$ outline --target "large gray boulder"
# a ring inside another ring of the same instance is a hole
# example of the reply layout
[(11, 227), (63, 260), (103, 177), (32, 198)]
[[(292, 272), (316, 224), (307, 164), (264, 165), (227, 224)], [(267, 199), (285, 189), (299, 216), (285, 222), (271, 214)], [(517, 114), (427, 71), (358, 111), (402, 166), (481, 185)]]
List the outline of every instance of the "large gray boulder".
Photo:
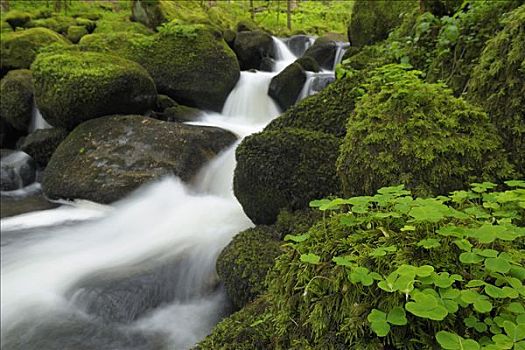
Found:
[(49, 129), (40, 129), (33, 132), (23, 139), (20, 149), (32, 157), (40, 167), (45, 167), (49, 161), (52, 155), (61, 142), (65, 139), (68, 133), (65, 129), (57, 128), (53, 128)]
[(43, 180), (43, 192), (50, 198), (81, 198), (103, 203), (108, 203), (118, 200), (145, 183), (167, 175), (175, 175), (186, 181), (190, 181), (204, 164), (236, 140), (236, 136), (230, 132), (218, 128), (195, 126), (166, 122), (146, 117), (134, 115), (125, 116), (109, 116), (85, 122), (72, 131), (56, 150), (46, 168)]

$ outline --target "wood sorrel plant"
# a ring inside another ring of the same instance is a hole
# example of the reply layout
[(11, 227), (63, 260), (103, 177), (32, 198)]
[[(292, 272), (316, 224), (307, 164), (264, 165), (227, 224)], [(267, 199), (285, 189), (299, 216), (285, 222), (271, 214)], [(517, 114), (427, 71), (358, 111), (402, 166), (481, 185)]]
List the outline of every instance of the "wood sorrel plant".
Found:
[[(470, 191), (456, 191), (447, 196), (431, 198), (414, 198), (401, 186), (381, 188), (375, 196), (364, 196), (345, 199), (328, 199), (313, 201), (311, 205), (326, 213), (325, 220), (305, 234), (284, 237), (292, 249), (278, 260), (275, 269), (282, 281), (270, 278), (270, 295), (280, 295), (274, 301), (278, 329), (301, 333), (317, 345), (334, 334), (347, 344), (375, 343), (405, 349), (437, 348), (452, 349), (525, 349), (525, 270), (524, 266), (525, 230), (525, 181), (506, 181), (507, 190), (497, 191), (497, 185), (488, 182), (472, 184)], [(285, 292), (293, 295), (283, 299)]]

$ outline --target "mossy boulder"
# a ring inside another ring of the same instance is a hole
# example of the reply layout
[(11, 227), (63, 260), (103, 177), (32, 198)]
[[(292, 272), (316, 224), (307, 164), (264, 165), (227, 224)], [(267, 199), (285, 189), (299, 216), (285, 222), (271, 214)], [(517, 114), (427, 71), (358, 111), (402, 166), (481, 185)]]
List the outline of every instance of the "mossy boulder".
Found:
[(344, 137), (346, 133), (346, 127), (348, 119), (353, 111), (357, 100), (362, 95), (358, 88), (361, 80), (358, 75), (337, 80), (318, 93), (303, 100), (292, 106), (283, 114), (271, 122), (266, 128), (266, 130), (279, 130), (283, 128), (297, 128), (328, 133), (340, 138)]
[(431, 84), (423, 82), (418, 71), (407, 71), (404, 65), (387, 65), (375, 70), (373, 75), (363, 87), (366, 91), (357, 104), (354, 112), (348, 121), (347, 132), (338, 161), (338, 172), (342, 180), (346, 195), (370, 195), (380, 188), (393, 184), (403, 184), (420, 196), (443, 194), (476, 181), (512, 178), (513, 170), (502, 150), (501, 141), (485, 112), (456, 97), (442, 84)]
[(259, 29), (255, 23), (251, 21), (244, 20), (239, 22), (238, 22), (236, 26), (236, 32), (256, 31), (257, 30)]
[(348, 28), (348, 40), (351, 42), (352, 46), (361, 47), (365, 45), (369, 45), (387, 38), (390, 31), (400, 24), (402, 19), (402, 15), (410, 11), (419, 5), (416, 0), (403, 0), (397, 1), (379, 0), (375, 1), (357, 0), (354, 4), (351, 17)]
[(32, 118), (34, 90), (31, 71), (26, 69), (10, 71), (0, 82), (0, 118), (9, 124), (13, 128), (22, 132), (27, 132)]
[(474, 69), (468, 93), (471, 99), (483, 106), (496, 126), (499, 134), (502, 138), (505, 149), (510, 155), (510, 159), (523, 177), (525, 173), (525, 83), (524, 77), (525, 73), (525, 6), (521, 6), (509, 14), (503, 21), (505, 25), (504, 29), (487, 42), (480, 58), (480, 63)]
[(49, 129), (40, 129), (31, 133), (26, 137), (25, 137), (19, 149), (31, 156), (40, 167), (44, 168), (50, 160), (52, 155), (61, 142), (66, 138), (68, 134), (67, 130), (58, 128), (53, 128)]
[(176, 107), (178, 104), (172, 99), (168, 96), (160, 94), (157, 97), (156, 105), (154, 109), (156, 113), (157, 112), (163, 112), (168, 108), (172, 107)]
[(12, 149), (16, 148), (17, 143), (20, 138), (27, 134), (27, 130), (23, 131), (19, 131), (15, 129), (8, 123), (4, 119), (0, 118), (0, 148)]
[(93, 33), (97, 26), (97, 22), (86, 18), (78, 17), (77, 16), (76, 21), (77, 25), (86, 28), (86, 29), (88, 33), (89, 34)]
[(30, 20), (31, 22), (31, 14), (26, 12), (16, 10), (12, 10), (8, 12), (7, 12), (4, 17), (3, 19), (10, 25), (13, 30), (16, 30), (16, 28), (20, 28), (25, 26)]
[(275, 58), (273, 39), (270, 35), (262, 31), (246, 31), (237, 33), (234, 43), (234, 50), (239, 61), (240, 67), (243, 70), (256, 69), (260, 68), (262, 59), (265, 57)]
[(0, 22), (0, 32), (3, 33), (11, 32), (14, 30), (11, 27), (6, 21), (2, 20)]
[(299, 64), (305, 71), (318, 72), (321, 70), (320, 66), (317, 61), (313, 58), (309, 56), (303, 56), (296, 60), (295, 63)]
[(202, 25), (179, 25), (172, 23), (163, 27), (159, 34), (149, 37), (130, 33), (123, 35), (119, 33), (107, 34), (95, 34), (83, 37), (79, 44), (82, 50), (87, 50), (111, 52), (139, 63), (150, 73), (156, 84), (159, 93), (167, 95), (183, 105), (208, 110), (220, 111), (229, 93), (233, 88), (240, 76), (239, 65), (234, 53), (215, 31)]
[(275, 258), (282, 253), (281, 246), (282, 242), (277, 237), (270, 227), (258, 226), (259, 227), (249, 229), (238, 234), (233, 239), (222, 251), (217, 260), (217, 272), (226, 289), (227, 294), (233, 305), (236, 309), (240, 309), (253, 300), (266, 290), (265, 280), (267, 272), (273, 267)]
[(26, 28), (46, 28), (63, 35), (67, 35), (68, 28), (77, 24), (76, 20), (74, 18), (67, 16), (62, 16), (56, 15), (58, 16), (53, 16), (48, 18), (36, 19), (26, 24)]
[(174, 4), (170, 4), (171, 1), (155, 0), (149, 0), (145, 1), (137, 0), (132, 0), (131, 6), (132, 10), (132, 14), (131, 19), (140, 23), (153, 30), (163, 23), (168, 22), (173, 19), (174, 15), (172, 11), (176, 11)]
[(204, 164), (236, 140), (236, 136), (229, 132), (218, 128), (194, 126), (165, 122), (141, 116), (109, 116), (87, 121), (75, 128), (55, 151), (44, 173), (43, 184), (44, 193), (50, 198), (82, 198), (103, 203), (108, 203), (118, 200), (145, 183), (169, 175), (179, 176), (183, 181), (190, 181)]
[(157, 94), (154, 83), (146, 70), (136, 63), (116, 56), (90, 52), (67, 52), (63, 53), (40, 54), (32, 66), (34, 80), (36, 101), (45, 120), (53, 126), (72, 129), (83, 121), (111, 114), (144, 113), (154, 106)]
[(258, 350), (275, 349), (274, 343), (271, 339), (275, 337), (275, 330), (269, 321), (270, 314), (269, 309), (270, 305), (263, 296), (237, 312), (224, 319), (214, 327), (210, 335), (197, 344), (192, 350)]
[(83, 26), (70, 26), (68, 29), (67, 34), (67, 38), (73, 43), (78, 43), (82, 37), (88, 34), (88, 30)]
[(69, 41), (57, 33), (45, 28), (33, 28), (30, 29), (3, 34), (1, 42), (2, 59), (0, 63), (0, 70), (3, 72), (15, 69), (28, 69), (35, 58), (40, 49), (54, 43), (69, 45)]
[(236, 151), (237, 164), (234, 176), (234, 192), (248, 217), (256, 224), (271, 224), (275, 221), (280, 210), (284, 209), (295, 210), (306, 208), (310, 200), (340, 192), (340, 187), (335, 171), (335, 164), (340, 142), (335, 136), (324, 133), (297, 129), (286, 128), (281, 130), (264, 131), (245, 138)]
[(274, 99), (282, 110), (285, 111), (296, 102), (297, 99), (300, 94), (306, 80), (306, 73), (300, 64), (296, 63), (292, 63), (272, 79), (269, 86), (268, 95)]
[(465, 2), (462, 0), (420, 0), (420, 8), (421, 12), (429, 12), (438, 17), (448, 16), (452, 16), (461, 6)]
[(155, 32), (145, 26), (141, 23), (135, 22), (131, 22), (128, 20), (100, 19), (102, 20), (96, 21), (97, 25), (93, 32), (97, 34), (124, 33), (133, 33), (145, 35), (151, 35)]
[(334, 64), (337, 48), (337, 44), (331, 40), (318, 40), (312, 46), (308, 48), (304, 54), (304, 57), (310, 57), (314, 59), (318, 63), (321, 68), (331, 70)]

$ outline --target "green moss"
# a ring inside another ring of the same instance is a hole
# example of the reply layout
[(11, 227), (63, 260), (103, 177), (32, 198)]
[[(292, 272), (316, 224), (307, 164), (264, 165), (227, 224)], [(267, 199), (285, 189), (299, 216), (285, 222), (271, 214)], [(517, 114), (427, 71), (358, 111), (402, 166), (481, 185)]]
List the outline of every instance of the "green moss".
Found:
[(34, 93), (31, 70), (12, 70), (0, 81), (0, 118), (8, 123), (12, 127), (19, 131), (27, 132), (32, 117), (33, 101), (33, 95)]
[(387, 38), (389, 32), (401, 23), (401, 19), (403, 14), (410, 11), (417, 6), (417, 1), (408, 0), (400, 1), (375, 1), (357, 0), (354, 5), (348, 29), (348, 37), (353, 46), (359, 47), (377, 42)]
[(78, 26), (80, 26), (85, 27), (88, 33), (90, 34), (96, 29), (97, 25), (96, 21), (94, 21), (89, 19), (78, 17), (80, 18), (76, 18), (76, 22)]
[(76, 19), (66, 16), (57, 15), (52, 17), (42, 19), (38, 19), (34, 20), (27, 24), (27, 26), (32, 28), (39, 27), (47, 28), (61, 34), (66, 35), (69, 27), (77, 24), (75, 20)]
[(0, 23), (1, 25), (0, 29), (1, 33), (13, 32), (11, 31), (13, 31), (10, 25), (6, 22), (2, 20)]
[(157, 95), (153, 81), (145, 69), (136, 63), (116, 56), (90, 52), (66, 52), (39, 55), (32, 67), (34, 79), (36, 101), (45, 119), (54, 126), (71, 129), (83, 121), (101, 116), (119, 113), (142, 113), (149, 109), (154, 103)]
[(258, 227), (246, 230), (236, 235), (226, 248), (223, 249), (217, 260), (217, 272), (221, 281), (225, 284), (226, 291), (235, 308), (239, 309), (243, 307), (265, 291), (266, 287), (265, 281), (267, 272), (273, 267), (275, 258), (282, 253), (280, 246), (281, 242), (275, 237), (275, 233), (270, 227), (258, 226)]
[(125, 19), (103, 19), (96, 22), (97, 24), (96, 28), (93, 33), (110, 33), (121, 32), (136, 33), (146, 35), (151, 35), (153, 32), (142, 24), (135, 22), (131, 22)]
[(296, 60), (295, 63), (298, 63), (305, 71), (318, 72), (320, 71), (320, 67), (316, 60), (314, 58), (307, 56), (303, 56)]
[(0, 64), (0, 68), (3, 72), (12, 69), (29, 68), (36, 56), (39, 50), (44, 47), (53, 43), (68, 45), (69, 43), (64, 37), (46, 28), (34, 28), (26, 30), (3, 34), (1, 42), (2, 59)]
[(356, 89), (359, 85), (360, 78), (356, 76), (338, 80), (331, 84), (320, 92), (301, 101), (292, 107), (279, 117), (274, 120), (267, 126), (266, 130), (278, 130), (282, 128), (297, 128), (314, 131), (318, 131), (334, 135), (338, 137), (343, 137), (346, 133), (346, 127), (347, 121), (353, 111), (357, 98), (362, 94)]
[(499, 179), (512, 176), (512, 169), (501, 147), (500, 139), (485, 113), (463, 100), (453, 97), (452, 93), (441, 84), (429, 84), (422, 81), (417, 71), (407, 71), (401, 65), (387, 65), (375, 70), (373, 76), (362, 86), (368, 91), (359, 101), (347, 126), (347, 133), (338, 161), (338, 170), (346, 194), (353, 195), (371, 194), (381, 187), (394, 183), (402, 183), (419, 195), (443, 194), (477, 180), (484, 179)]
[(194, 347), (193, 350), (265, 350), (274, 348), (272, 338), (275, 337), (270, 314), (268, 311), (269, 304), (263, 296), (222, 321), (214, 327), (212, 333)]
[(467, 11), (460, 11), (452, 18), (441, 18), (441, 28), (436, 39), (436, 46), (429, 58), (430, 63), (428, 80), (431, 82), (444, 81), (458, 96), (465, 92), (474, 67), (477, 65), (486, 42), (502, 29), (501, 21), (506, 13), (519, 6), (520, 1), (512, 0), (505, 1), (484, 1), (472, 2)]
[(504, 147), (510, 154), (510, 158), (522, 175), (525, 174), (525, 156), (524, 152), (525, 144), (525, 84), (523, 78), (525, 74), (525, 6), (522, 5), (507, 16), (503, 21), (504, 29), (487, 42), (486, 46), (481, 55), (479, 64), (474, 69), (469, 91), (470, 98), (483, 106), (488, 113), (490, 118), (495, 124), (504, 142)]
[(88, 34), (88, 32), (86, 28), (82, 26), (72, 26), (68, 28), (67, 34), (67, 38), (73, 43), (78, 43), (82, 37)]
[(234, 191), (237, 198), (242, 205), (246, 214), (257, 224), (271, 224), (275, 221), (280, 210), (285, 209), (294, 210), (306, 208), (311, 199), (339, 192), (339, 185), (335, 172), (335, 163), (339, 146), (339, 140), (332, 135), (319, 132), (287, 128), (267, 131), (246, 137), (236, 151), (237, 164), (234, 177)]
[(7, 12), (7, 13), (3, 19), (10, 25), (13, 30), (14, 30), (19, 27), (23, 27), (31, 20), (31, 16), (29, 13), (16, 10), (14, 10)]
[(95, 33), (83, 36), (79, 41), (78, 45), (82, 51), (94, 51), (99, 52), (112, 53), (118, 56), (124, 57), (131, 59), (134, 51), (140, 49), (144, 41), (148, 41), (149, 40), (147, 36), (142, 34), (130, 32), (116, 32), (112, 33)]

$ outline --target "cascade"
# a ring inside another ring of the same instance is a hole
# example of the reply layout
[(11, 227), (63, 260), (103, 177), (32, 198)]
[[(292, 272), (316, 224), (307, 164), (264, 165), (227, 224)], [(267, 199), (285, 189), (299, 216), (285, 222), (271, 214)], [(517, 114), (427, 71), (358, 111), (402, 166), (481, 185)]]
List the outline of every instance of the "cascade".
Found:
[(39, 129), (45, 129), (52, 128), (52, 126), (45, 121), (39, 109), (34, 105), (32, 113), (32, 118), (28, 132), (29, 130), (30, 134), (32, 132)]
[[(192, 184), (184, 184), (178, 178), (168, 177), (142, 187), (126, 198), (109, 206), (83, 201), (70, 202), (56, 209), (29, 213), (1, 220), (2, 293), (1, 338), (3, 347), (41, 350), (64, 348), (87, 349), (97, 348), (132, 349), (187, 349), (203, 338), (228, 311), (227, 298), (217, 279), (215, 265), (217, 256), (235, 234), (253, 225), (231, 192), (237, 142), (205, 166)], [(218, 126), (232, 131), (241, 138), (260, 130), (280, 112), (267, 93), (271, 78), (295, 59), (280, 39), (274, 39), (278, 59), (275, 72), (242, 72), (239, 82), (228, 98), (222, 113), (205, 113), (196, 124)]]

